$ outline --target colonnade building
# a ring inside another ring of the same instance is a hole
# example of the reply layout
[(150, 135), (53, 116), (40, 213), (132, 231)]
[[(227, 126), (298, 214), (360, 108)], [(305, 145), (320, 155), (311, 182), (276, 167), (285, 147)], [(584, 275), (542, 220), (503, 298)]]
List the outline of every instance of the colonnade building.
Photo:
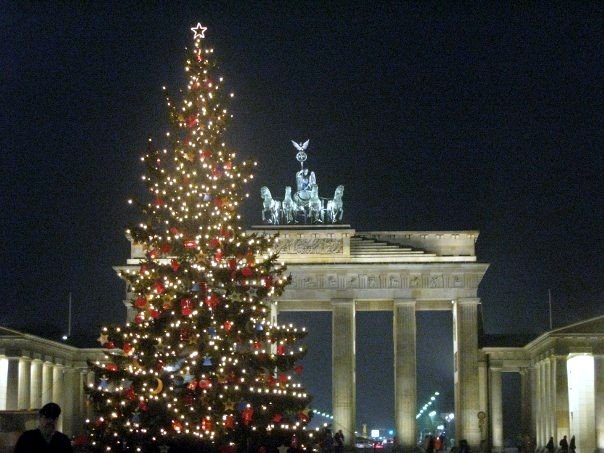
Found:
[(85, 419), (92, 415), (91, 408), (87, 405), (84, 390), (85, 386), (94, 382), (94, 374), (88, 369), (87, 361), (104, 360), (105, 355), (103, 349), (93, 348), (78, 348), (0, 326), (0, 452), (10, 451), (18, 436), (23, 430), (37, 428), (38, 410), (46, 403), (52, 401), (58, 403), (63, 410), (58, 422), (58, 429), (71, 435), (82, 434)]

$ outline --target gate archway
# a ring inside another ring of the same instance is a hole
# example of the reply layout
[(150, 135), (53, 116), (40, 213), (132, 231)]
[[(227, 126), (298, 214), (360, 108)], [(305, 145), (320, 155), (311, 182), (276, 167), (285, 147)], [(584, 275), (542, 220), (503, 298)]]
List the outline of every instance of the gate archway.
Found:
[(478, 286), (489, 265), (477, 261), (475, 253), (476, 231), (416, 232), (399, 231), (377, 232), (357, 232), (349, 226), (262, 227), (253, 227), (255, 233), (279, 234), (278, 252), (292, 274), (292, 283), (278, 301), (273, 304), (273, 316), (286, 311), (329, 311), (332, 315), (332, 410), (334, 417), (333, 428), (351, 434), (346, 437), (348, 444), (354, 441), (356, 401), (356, 345), (355, 318), (358, 311), (389, 311), (393, 313), (394, 378), (395, 422), (397, 441), (404, 449), (415, 446), (415, 418), (417, 406), (416, 351), (416, 311), (451, 311), (453, 316), (453, 333), (455, 413), (458, 438), (466, 438), (471, 445), (480, 445), (482, 439), (477, 414), (486, 410), (486, 368), (479, 363), (478, 336), (480, 301), (477, 295)]

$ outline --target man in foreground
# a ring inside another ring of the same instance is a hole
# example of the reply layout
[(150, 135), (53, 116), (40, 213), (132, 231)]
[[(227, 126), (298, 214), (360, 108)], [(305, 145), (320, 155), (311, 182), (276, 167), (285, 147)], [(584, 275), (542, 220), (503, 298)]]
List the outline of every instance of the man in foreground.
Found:
[(56, 423), (61, 411), (59, 405), (51, 402), (43, 406), (39, 412), (39, 428), (26, 431), (20, 436), (14, 449), (14, 453), (72, 453), (73, 451), (69, 438), (64, 434), (56, 430)]

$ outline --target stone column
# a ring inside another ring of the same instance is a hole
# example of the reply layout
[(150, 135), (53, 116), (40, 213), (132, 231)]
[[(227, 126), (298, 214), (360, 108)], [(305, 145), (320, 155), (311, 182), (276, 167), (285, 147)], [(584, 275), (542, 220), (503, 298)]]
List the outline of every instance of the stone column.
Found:
[(30, 382), (31, 386), (30, 397), (30, 407), (34, 409), (38, 409), (42, 407), (42, 361), (39, 359), (33, 359), (31, 367), (31, 373)]
[(554, 359), (555, 363), (555, 396), (555, 420), (556, 424), (555, 439), (561, 439), (565, 434), (569, 440), (571, 436), (570, 431), (569, 410), (568, 387), (568, 382), (566, 361), (566, 357), (557, 357)]
[(68, 435), (73, 435), (79, 433), (81, 429), (82, 422), (79, 411), (80, 400), (82, 396), (79, 387), (79, 372), (77, 369), (70, 367), (65, 367), (63, 371), (64, 389), (62, 401), (63, 413), (63, 431)]
[(19, 359), (19, 379), (17, 403), (17, 408), (21, 410), (25, 410), (30, 408), (30, 401), (31, 395), (30, 391), (31, 387), (31, 359), (28, 357), (23, 357)]
[[(277, 325), (278, 323), (278, 303), (277, 301), (274, 301), (270, 302), (270, 321), (273, 325)], [(277, 352), (277, 344), (276, 342), (272, 342), (270, 346), (270, 349), (272, 354), (276, 354)]]
[(543, 411), (543, 392), (542, 369), (542, 365), (541, 361), (537, 361), (535, 365), (535, 379), (536, 383), (535, 390), (536, 397), (534, 400), (535, 404), (536, 424), (536, 447), (540, 448), (545, 446), (545, 442), (543, 440), (544, 436), (543, 427), (542, 415)]
[(350, 447), (354, 445), (356, 392), (355, 371), (355, 305), (353, 299), (332, 299), (332, 398), (334, 421), (333, 426), (334, 432), (341, 429), (345, 437), (346, 445)]
[(51, 401), (53, 397), (53, 365), (49, 362), (44, 362), (42, 370), (42, 393), (41, 404), (43, 405)]
[[(52, 401), (58, 404), (62, 407), (64, 406), (63, 395), (64, 397), (64, 366), (61, 364), (55, 364), (53, 368), (52, 378), (53, 380)], [(63, 423), (65, 419), (65, 415), (66, 414), (62, 413), (57, 422), (57, 429), (63, 432)]]
[(395, 425), (398, 444), (405, 450), (412, 450), (416, 447), (415, 418), (417, 407), (416, 358), (416, 317), (415, 308), (417, 303), (413, 300), (406, 300), (398, 299), (394, 301), (393, 322), (394, 357)]
[(553, 357), (546, 358), (546, 380), (547, 386), (546, 390), (547, 410), (547, 439), (552, 436), (554, 439), (554, 446), (556, 443), (557, 435), (555, 431), (555, 419), (556, 415), (555, 404), (555, 363)]
[[(88, 371), (87, 369), (84, 373), (84, 379), (85, 381), (87, 386), (94, 385), (95, 383), (95, 375), (93, 371)], [(87, 404), (86, 407), (85, 413), (85, 417), (89, 419), (93, 419), (95, 414), (92, 404)]]
[(479, 380), (479, 402), (480, 410), (487, 413), (488, 409), (488, 365), (486, 360), (483, 359), (478, 362)]
[(19, 358), (15, 357), (8, 357), (3, 359), (5, 362), (5, 370), (6, 372), (5, 376), (0, 376), (1, 387), (0, 388), (0, 410), (17, 410), (18, 398), (19, 372)]
[(596, 448), (603, 452), (604, 448), (604, 355), (595, 355), (594, 358), (595, 393), (595, 412), (596, 444)]
[(532, 411), (531, 400), (533, 391), (531, 387), (531, 378), (529, 368), (523, 368), (520, 370), (521, 398), (521, 433), (523, 437), (525, 436), (534, 437), (534, 430), (531, 429)]
[(538, 389), (537, 380), (537, 372), (535, 363), (531, 363), (529, 367), (530, 403), (530, 429), (529, 434), (533, 442), (532, 447), (535, 448), (537, 444), (537, 420), (536, 416), (537, 412), (537, 393)]
[(501, 369), (497, 367), (490, 367), (490, 415), (492, 439), (492, 451), (497, 452), (503, 452), (503, 420), (502, 397), (502, 384)]
[(453, 309), (453, 324), (455, 339), (454, 343), (455, 377), (455, 416), (458, 440), (466, 439), (472, 449), (477, 450), (481, 448), (481, 434), (478, 421), (478, 413), (480, 412), (479, 397), (478, 366), (478, 306), (481, 301), (477, 298), (462, 298), (454, 302)]
[(84, 389), (87, 385), (87, 375), (88, 369), (83, 369), (85, 370), (80, 369), (78, 378), (79, 386), (80, 397), (78, 401), (79, 405), (78, 411), (83, 421), (88, 417), (87, 410), (87, 401), (86, 394)]
[(539, 418), (541, 437), (541, 447), (545, 447), (548, 440), (547, 435), (547, 425), (546, 421), (547, 415), (547, 402), (546, 397), (547, 397), (546, 374), (546, 369), (545, 360), (542, 359), (539, 364), (540, 386), (540, 413)]

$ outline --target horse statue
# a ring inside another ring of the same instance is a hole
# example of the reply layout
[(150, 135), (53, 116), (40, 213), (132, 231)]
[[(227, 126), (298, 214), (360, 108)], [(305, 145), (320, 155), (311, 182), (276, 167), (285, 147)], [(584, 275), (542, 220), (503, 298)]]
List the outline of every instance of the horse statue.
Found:
[(281, 204), (282, 208), (283, 222), (286, 224), (290, 224), (295, 222), (296, 211), (299, 209), (297, 204), (293, 200), (291, 194), (292, 190), (291, 186), (286, 186), (284, 198)]
[(334, 194), (334, 198), (327, 202), (326, 210), (328, 218), (331, 223), (338, 223), (342, 221), (343, 213), (343, 201), (342, 201), (344, 190), (344, 185), (339, 185), (336, 189)]
[(308, 203), (308, 218), (310, 219), (310, 223), (316, 223), (318, 222), (323, 223), (324, 212), (323, 211), (323, 201), (319, 198), (318, 191), (318, 187), (315, 183), (310, 186), (310, 197)]
[(270, 191), (267, 186), (263, 186), (260, 190), (261, 197), (263, 201), (262, 219), (264, 223), (271, 224), (279, 224), (280, 202), (272, 198)]

